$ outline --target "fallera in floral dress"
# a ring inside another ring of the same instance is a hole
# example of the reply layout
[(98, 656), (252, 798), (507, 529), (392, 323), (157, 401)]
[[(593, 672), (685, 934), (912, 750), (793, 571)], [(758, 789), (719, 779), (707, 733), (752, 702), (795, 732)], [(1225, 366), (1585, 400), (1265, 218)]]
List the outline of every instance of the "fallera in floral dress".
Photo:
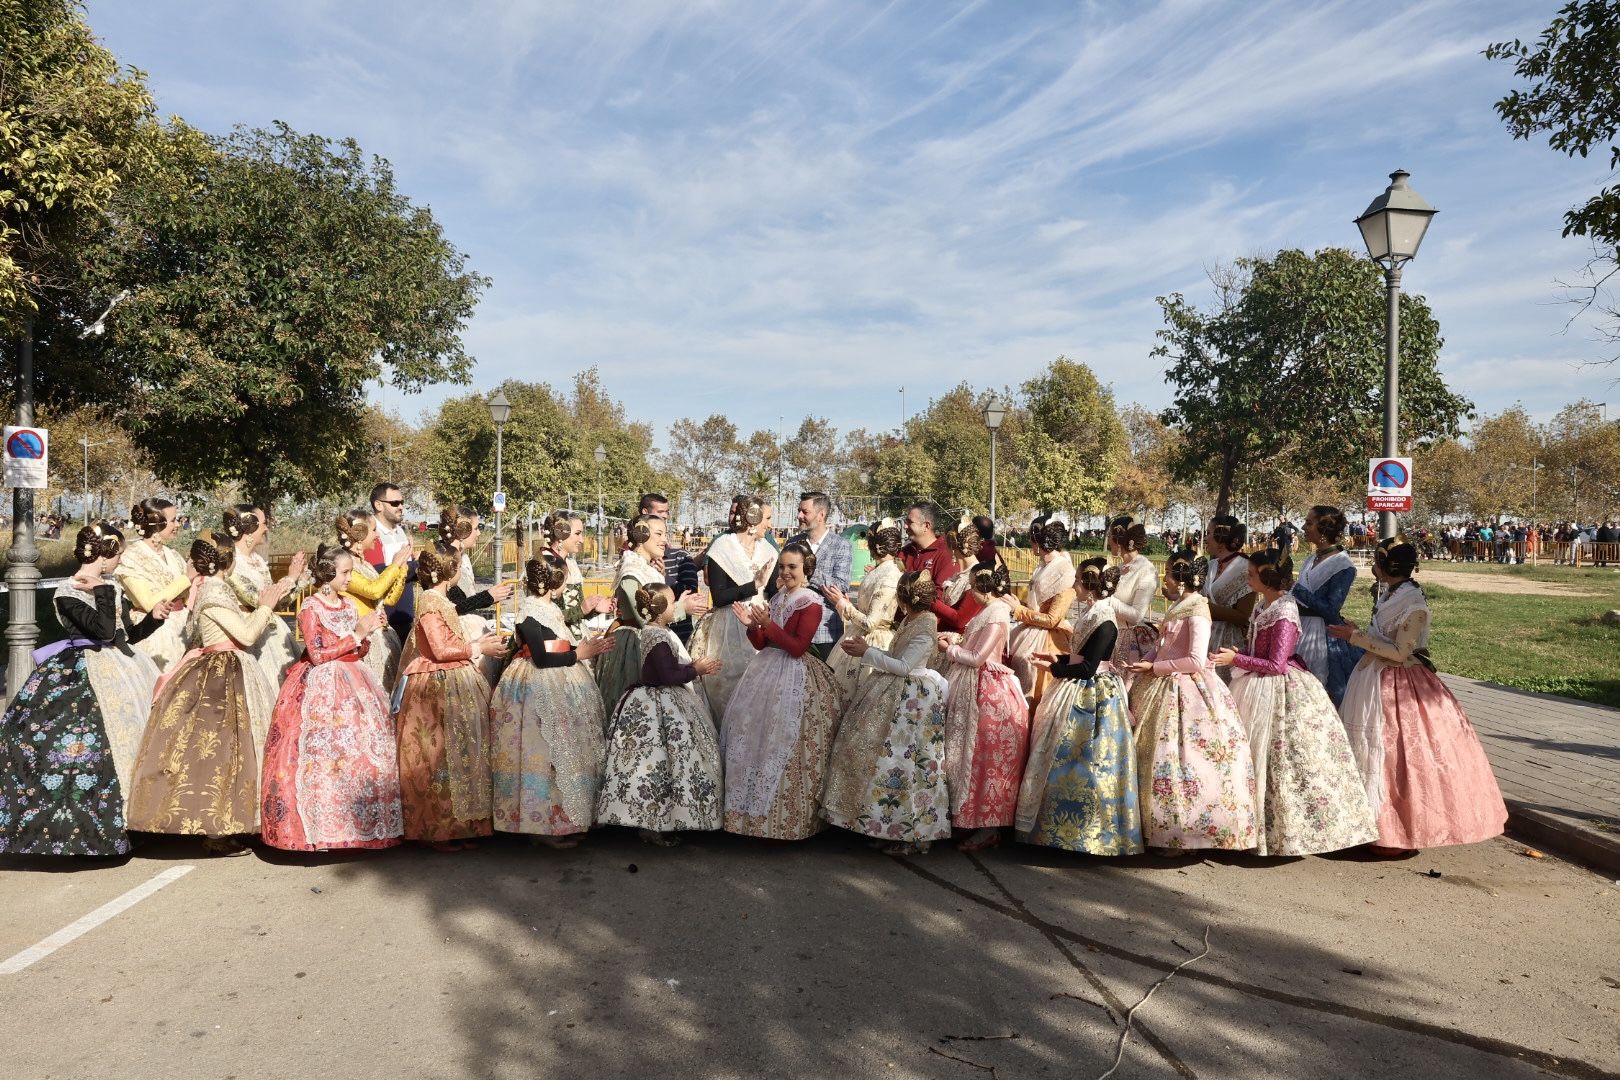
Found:
[(945, 721), (948, 684), (943, 676), (925, 666), (935, 647), (938, 619), (930, 612), (921, 612), (903, 622), (886, 649), (871, 648), (860, 658), (863, 670), (854, 699), (839, 725), (822, 802), (822, 814), (830, 823), (861, 834), (909, 844), (924, 844), (950, 835), (949, 796), (945, 778)]
[(605, 752), (601, 698), (590, 667), (579, 660), (562, 609), (548, 599), (528, 595), (519, 608), (516, 634), (521, 646), (497, 684), (491, 703), (491, 762), (495, 829), (500, 831), (537, 835), (561, 836), (587, 832), (592, 825)]
[(1230, 850), (1251, 850), (1258, 842), (1254, 775), (1246, 731), (1227, 687), (1208, 664), (1207, 648), (1211, 626), (1207, 598), (1194, 593), (1178, 600), (1167, 613), (1151, 674), (1138, 674), (1130, 687), (1129, 704), (1137, 724), (1136, 749), (1145, 844), (1170, 849), (1212, 848)]
[(373, 639), (361, 641), (353, 635), (359, 620), (354, 602), (344, 595), (332, 603), (318, 595), (303, 602), (298, 621), (305, 649), (281, 688), (265, 749), (261, 788), (261, 831), (267, 845), (293, 851), (391, 847), (398, 844), (403, 830), (396, 743), (383, 687), (364, 659)]
[(1015, 674), (1002, 662), (1011, 619), (1008, 604), (998, 598), (988, 603), (965, 627), (961, 642), (947, 649), (949, 697), (946, 725), (946, 767), (953, 826), (963, 830), (1013, 825), (1029, 736), (1029, 709)]
[(650, 625), (639, 632), (639, 648), (643, 658), (640, 682), (631, 685), (622, 696), (609, 724), (607, 759), (597, 810), (597, 821), (664, 833), (688, 830), (716, 830), (722, 827), (722, 761), (702, 682), (678, 636), (665, 627)]
[(1022, 841), (1082, 853), (1110, 856), (1136, 854), (1144, 851), (1134, 741), (1123, 686), (1110, 661), (1118, 633), (1112, 597), (1092, 603), (1077, 602), (1068, 616), (1074, 628), (1071, 655), (1050, 667), (1051, 680), (1032, 725), (1031, 749), (1020, 792), (1016, 824)]
[(1258, 600), (1250, 618), (1249, 645), (1234, 659), (1231, 691), (1245, 723), (1253, 757), (1261, 829), (1256, 850), (1263, 855), (1294, 856), (1335, 851), (1375, 841), (1377, 832), (1361, 778), (1340, 718), (1323, 686), (1295, 652), (1301, 629), (1296, 602), (1286, 594), (1270, 604)]
[(161, 620), (132, 621), (130, 606), (119, 587), (110, 579), (86, 592), (71, 579), (58, 586), (54, 597), (58, 618), (71, 637), (35, 650), (36, 666), (0, 721), (0, 854), (111, 856), (129, 852), (125, 806), (133, 787), (134, 766), (158, 672), (151, 658), (130, 646), (163, 626)]

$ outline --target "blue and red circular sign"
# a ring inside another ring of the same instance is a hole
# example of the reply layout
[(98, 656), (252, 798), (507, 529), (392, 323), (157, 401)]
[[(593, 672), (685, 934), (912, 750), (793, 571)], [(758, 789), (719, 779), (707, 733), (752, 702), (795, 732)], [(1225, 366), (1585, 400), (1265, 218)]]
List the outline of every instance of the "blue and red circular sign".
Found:
[(1376, 465), (1372, 471), (1371, 478), (1372, 487), (1399, 490), (1407, 487), (1411, 476), (1406, 466), (1398, 460), (1388, 459)]
[(6, 456), (15, 459), (41, 459), (45, 457), (45, 445), (43, 437), (37, 431), (25, 428), (13, 432), (6, 441)]

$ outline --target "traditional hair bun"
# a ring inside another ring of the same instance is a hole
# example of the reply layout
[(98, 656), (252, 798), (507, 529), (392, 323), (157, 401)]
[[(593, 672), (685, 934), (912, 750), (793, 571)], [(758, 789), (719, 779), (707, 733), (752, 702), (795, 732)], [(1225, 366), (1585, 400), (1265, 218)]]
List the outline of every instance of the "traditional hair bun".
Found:
[(524, 581), (527, 592), (533, 596), (547, 596), (565, 583), (567, 576), (567, 563), (549, 551), (539, 556), (527, 560), (524, 566)]
[(1032, 543), (1047, 551), (1061, 551), (1068, 545), (1069, 533), (1066, 523), (1049, 515), (1042, 515), (1032, 521), (1029, 532), (1029, 537)]
[(1182, 549), (1171, 556), (1166, 568), (1167, 575), (1188, 590), (1197, 590), (1201, 588), (1205, 578), (1207, 561), (1199, 556), (1191, 549)]
[(359, 548), (370, 532), (371, 515), (362, 509), (356, 508), (338, 513), (334, 522), (339, 546), (352, 555), (360, 555)]
[(1338, 543), (1347, 526), (1346, 516), (1340, 508), (1329, 505), (1312, 506), (1309, 513), (1316, 517), (1316, 532), (1326, 543)]
[(1082, 586), (1089, 592), (1099, 598), (1106, 598), (1113, 595), (1117, 588), (1120, 575), (1119, 569), (1115, 566), (1111, 566), (1105, 558), (1096, 557), (1087, 559), (1081, 562), (1078, 569), (1078, 578)]
[(424, 550), (416, 556), (417, 568), (416, 575), (418, 585), (425, 589), (431, 589), (459, 574), (459, 560), (452, 550), (446, 550), (448, 545), (436, 545), (434, 550)]
[(1292, 560), (1288, 553), (1274, 547), (1249, 555), (1250, 565), (1255, 568), (1258, 578), (1267, 588), (1278, 591), (1285, 591), (1291, 586), (1294, 577)]
[(99, 559), (111, 558), (123, 550), (123, 535), (110, 522), (100, 521), (81, 528), (75, 536), (75, 557), (80, 565), (86, 565)]
[(730, 531), (739, 532), (759, 525), (763, 520), (765, 512), (765, 502), (761, 496), (753, 494), (734, 496), (728, 516), (728, 526)]
[(936, 584), (930, 575), (921, 571), (911, 571), (902, 575), (896, 589), (897, 598), (912, 612), (927, 611), (932, 605), (938, 596)]
[(902, 531), (890, 522), (886, 522), (868, 531), (866, 538), (868, 548), (874, 558), (881, 558), (897, 554), (904, 545), (904, 537)]
[(1114, 518), (1110, 523), (1108, 529), (1108, 538), (1124, 551), (1139, 552), (1146, 550), (1147, 544), (1147, 536), (1145, 526), (1137, 522), (1128, 514)]
[(806, 542), (796, 541), (786, 545), (780, 554), (785, 555), (791, 552), (800, 555), (803, 562), (804, 576), (807, 583), (813, 577), (817, 563), (817, 557)]
[(211, 577), (219, 573), (224, 566), (220, 548), (207, 539), (199, 538), (192, 543), (189, 552), (189, 560), (193, 568), (200, 574), (206, 577)]
[(1376, 564), (1390, 576), (1400, 578), (1410, 577), (1416, 570), (1419, 559), (1416, 547), (1402, 538), (1396, 537), (1381, 542), (1374, 555)]
[(1235, 516), (1222, 515), (1211, 518), (1209, 530), (1211, 538), (1228, 551), (1240, 550), (1246, 543), (1248, 534), (1247, 526), (1241, 523)]
[(256, 507), (251, 504), (238, 504), (223, 511), (222, 531), (233, 543), (257, 532), (260, 525), (261, 519)]
[(552, 544), (560, 543), (569, 539), (572, 534), (572, 526), (575, 516), (566, 511), (558, 510), (549, 515), (542, 524), (542, 529), (548, 542)]
[(318, 547), (310, 565), (311, 576), (317, 586), (326, 585), (336, 578), (338, 560), (349, 555), (345, 546), (340, 543), (330, 543), (322, 542)]
[(168, 525), (164, 511), (174, 507), (174, 502), (154, 495), (137, 503), (131, 509), (130, 518), (131, 524), (139, 533), (142, 538), (150, 538), (163, 530)]
[(669, 608), (673, 594), (667, 585), (655, 582), (638, 587), (634, 599), (635, 612), (645, 624), (655, 620)]
[(437, 528), (441, 540), (447, 543), (466, 539), (472, 535), (477, 517), (472, 511), (457, 504), (451, 504), (442, 510)]
[(1010, 594), (1012, 589), (1010, 572), (1004, 561), (992, 562), (980, 562), (973, 567), (971, 581), (974, 590), (993, 596), (1004, 596)]

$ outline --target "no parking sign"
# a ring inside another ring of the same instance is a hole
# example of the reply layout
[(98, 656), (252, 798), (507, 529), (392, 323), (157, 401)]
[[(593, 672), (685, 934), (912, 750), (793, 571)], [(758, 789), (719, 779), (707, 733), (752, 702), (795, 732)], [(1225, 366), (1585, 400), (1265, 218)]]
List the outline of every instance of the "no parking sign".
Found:
[(1367, 506), (1368, 511), (1383, 511), (1410, 512), (1412, 505), (1412, 459), (1408, 457), (1376, 457), (1369, 459), (1368, 471)]
[(4, 457), (3, 474), (5, 487), (40, 489), (48, 486), (48, 431), (44, 428), (4, 426)]

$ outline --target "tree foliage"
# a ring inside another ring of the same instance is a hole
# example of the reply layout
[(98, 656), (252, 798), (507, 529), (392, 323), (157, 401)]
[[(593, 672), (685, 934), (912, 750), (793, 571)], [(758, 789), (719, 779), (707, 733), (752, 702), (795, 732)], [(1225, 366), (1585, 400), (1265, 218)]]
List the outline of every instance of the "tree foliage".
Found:
[(126, 178), (152, 166), (153, 104), (140, 73), (121, 68), (114, 56), (96, 42), (75, 0), (0, 0), (0, 338), (14, 340), (34, 315), (72, 306), (78, 296), (75, 257), (78, 240), (99, 224)]
[(1034, 508), (1090, 514), (1106, 510), (1109, 492), (1126, 450), (1126, 434), (1114, 405), (1112, 391), (1102, 386), (1087, 366), (1060, 356), (1037, 378), (1027, 381), (1022, 387), (1028, 423), (1020, 425), (1015, 441), (1022, 480), (1018, 490)]
[[(1620, 169), (1620, 31), (1620, 0), (1575, 0), (1563, 6), (1532, 46), (1517, 39), (1492, 44), (1484, 51), (1487, 58), (1512, 62), (1515, 75), (1529, 85), (1512, 90), (1494, 106), (1514, 138), (1526, 140), (1546, 132), (1550, 148), (1570, 156), (1587, 157), (1595, 150), (1607, 149), (1610, 174)], [(1563, 234), (1590, 237), (1598, 254), (1589, 270), (1592, 282), (1576, 300), (1588, 306), (1607, 294), (1604, 287), (1620, 269), (1620, 183), (1610, 181), (1584, 203), (1566, 212)], [(1608, 324), (1602, 331), (1610, 341), (1620, 341), (1620, 309), (1605, 305)]]
[(159, 176), (119, 189), (115, 213), (88, 251), (86, 277), (104, 296), (128, 289), (129, 297), (109, 320), (105, 346), (87, 365), (54, 364), (41, 392), (115, 408), (161, 474), (186, 487), (237, 481), (255, 498), (328, 495), (353, 486), (368, 466), (364, 395), (379, 378), (408, 393), (435, 382), (467, 382), (472, 365), (459, 336), (488, 280), (469, 270), (429, 212), (397, 192), (387, 161), (365, 157), (354, 141), (333, 142), (277, 124), (271, 131), (242, 129), (217, 139), (177, 126), (165, 133), (167, 169)]
[[(1313, 476), (1352, 486), (1381, 442), (1385, 337), (1385, 287), (1378, 267), (1344, 249), (1325, 249), (1312, 255), (1289, 249), (1269, 258), (1238, 259), (1232, 274), (1218, 276), (1216, 308), (1202, 313), (1179, 294), (1158, 298), (1166, 321), (1153, 355), (1167, 361), (1166, 377), (1176, 396), (1161, 418), (1179, 429), (1181, 439), (1170, 465), (1177, 480), (1207, 482), (1217, 490), (1217, 513), (1228, 512), (1238, 473), (1280, 458), (1309, 461)], [(1421, 296), (1401, 295), (1399, 445), (1412, 449), (1454, 434), (1471, 403), (1449, 390), (1436, 367), (1442, 343), (1437, 323)]]

